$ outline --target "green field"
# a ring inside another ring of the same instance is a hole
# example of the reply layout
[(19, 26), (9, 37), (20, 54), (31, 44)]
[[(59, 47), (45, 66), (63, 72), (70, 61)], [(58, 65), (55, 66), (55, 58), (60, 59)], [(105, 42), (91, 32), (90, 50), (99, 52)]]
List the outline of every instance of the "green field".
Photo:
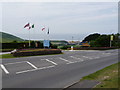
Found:
[(116, 63), (116, 64), (111, 65), (105, 68), (94, 73), (89, 75), (82, 78), (81, 81), (84, 80), (95, 80), (100, 82), (100, 84), (99, 84), (94, 88), (118, 88), (118, 79), (120, 79), (120, 76), (118, 76), (118, 72), (119, 68), (118, 70), (118, 65), (120, 65), (120, 63)]
[(24, 40), (20, 38), (11, 34), (6, 33), (4, 32), (0, 32), (0, 43), (3, 43), (16, 41), (22, 41)]

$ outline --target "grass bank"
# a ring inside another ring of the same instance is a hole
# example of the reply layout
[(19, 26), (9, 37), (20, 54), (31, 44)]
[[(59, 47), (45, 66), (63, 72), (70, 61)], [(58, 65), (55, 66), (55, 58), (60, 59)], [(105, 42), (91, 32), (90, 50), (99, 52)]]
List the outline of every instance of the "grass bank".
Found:
[(0, 58), (17, 58), (15, 57), (11, 54), (2, 54), (1, 56), (0, 54)]
[[(16, 58), (27, 57), (31, 57), (29, 56), (24, 56), (16, 57), (11, 54), (2, 54), (4, 55), (0, 55), (0, 58), (4, 59), (5, 58)], [(61, 55), (59, 54), (48, 54), (51, 55)], [(44, 55), (34, 55), (37, 56), (46, 56)], [(63, 54), (62, 52), (61, 54)]]
[(101, 83), (94, 87), (95, 88), (118, 88), (119, 86), (118, 87), (118, 82), (119, 80), (117, 79), (120, 79), (120, 76), (118, 76), (118, 69), (119, 71), (118, 66), (120, 65), (120, 61), (119, 63), (114, 64), (107, 67), (94, 73), (84, 77), (79, 81), (86, 80), (96, 80), (100, 82)]

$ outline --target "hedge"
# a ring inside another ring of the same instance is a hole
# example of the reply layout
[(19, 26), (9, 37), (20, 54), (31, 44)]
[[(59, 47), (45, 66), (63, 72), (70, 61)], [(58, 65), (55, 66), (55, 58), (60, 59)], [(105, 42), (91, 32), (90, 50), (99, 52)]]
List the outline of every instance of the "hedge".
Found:
[(15, 52), (14, 51), (13, 56), (17, 57), (24, 56), (29, 56), (42, 55), (54, 54), (58, 54), (62, 53), (60, 49), (30, 49), (26, 50), (17, 50), (17, 52)]
[[(117, 49), (119, 47), (82, 47), (76, 48), (78, 47), (75, 48), (74, 46), (73, 50), (106, 50), (113, 49)], [(69, 51), (71, 48), (68, 48)]]
[[(17, 49), (22, 48), (29, 48), (29, 44), (28, 42), (22, 43), (24, 42), (20, 43), (0, 43), (1, 48), (4, 49), (14, 49), (12, 48), (16, 49), (17, 47)], [(35, 42), (33, 41), (31, 41), (31, 47), (30, 48), (43, 48), (43, 44), (41, 42), (37, 41), (36, 42), (38, 46), (36, 47), (35, 46)]]
[(66, 49), (72, 47), (69, 45), (63, 45), (65, 46), (60, 46), (57, 48), (62, 49)]
[[(3, 49), (15, 49), (26, 48), (44, 48), (43, 45), (44, 44), (39, 41), (34, 41), (36, 42), (32, 41), (31, 42), (31, 46), (29, 47), (29, 43), (27, 42), (23, 42), (19, 43), (15, 42), (17, 43), (0, 43), (0, 47)], [(52, 45), (50, 42), (50, 47), (56, 49), (57, 49), (57, 45)], [(37, 44), (37, 47), (36, 46)]]

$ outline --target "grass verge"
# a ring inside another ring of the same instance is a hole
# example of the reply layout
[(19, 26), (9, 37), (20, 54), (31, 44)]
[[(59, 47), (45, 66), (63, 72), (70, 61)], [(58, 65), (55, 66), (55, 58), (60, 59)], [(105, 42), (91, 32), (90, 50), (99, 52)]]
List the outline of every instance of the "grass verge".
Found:
[(11, 54), (2, 54), (1, 56), (0, 54), (0, 58), (16, 58)]
[[(0, 58), (4, 59), (5, 58), (16, 58), (27, 57), (31, 57), (29, 56), (24, 56), (16, 57), (11, 54), (2, 54), (1, 56), (0, 54)], [(61, 55), (59, 54), (48, 54), (51, 55)], [(44, 55), (33, 55), (36, 56), (46, 56)], [(61, 54), (63, 54), (62, 52)]]
[(95, 80), (100, 82), (102, 82), (93, 88), (118, 88), (118, 82), (119, 84), (118, 80), (119, 81), (118, 79), (120, 79), (120, 76), (118, 76), (118, 72), (119, 68), (118, 70), (118, 65), (120, 65), (120, 61), (119, 63), (114, 64), (107, 67), (94, 73), (84, 77), (79, 81), (86, 80)]

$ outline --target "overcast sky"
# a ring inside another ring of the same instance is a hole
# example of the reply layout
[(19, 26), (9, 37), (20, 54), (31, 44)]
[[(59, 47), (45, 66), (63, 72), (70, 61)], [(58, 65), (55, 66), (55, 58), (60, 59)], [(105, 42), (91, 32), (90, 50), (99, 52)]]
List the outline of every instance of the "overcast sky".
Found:
[[(90, 35), (88, 34), (97, 32), (101, 34), (105, 34), (116, 33), (118, 32), (118, 3), (116, 2), (37, 2), (21, 2), (23, 3), (17, 2), (12, 2), (10, 3), (2, 3), (2, 25), (0, 29), (4, 32), (7, 32), (20, 37), (23, 38), (27, 39), (29, 31), (23, 28), (25, 24), (29, 22), (30, 23), (35, 25), (35, 28), (30, 30), (32, 40), (33, 39), (43, 39), (44, 35), (47, 31), (47, 29), (49, 26), (51, 39), (68, 39), (67, 36), (67, 35), (72, 37), (73, 36), (77, 38), (75, 39), (81, 39), (86, 36), (83, 35)], [(46, 30), (44, 32), (40, 29), (44, 26), (45, 26)]]

